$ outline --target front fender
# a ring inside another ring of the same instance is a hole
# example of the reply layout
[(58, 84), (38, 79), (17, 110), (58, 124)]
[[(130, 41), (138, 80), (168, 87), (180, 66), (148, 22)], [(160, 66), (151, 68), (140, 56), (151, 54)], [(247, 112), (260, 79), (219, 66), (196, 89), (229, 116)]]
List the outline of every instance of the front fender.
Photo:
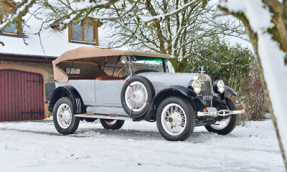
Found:
[(54, 107), (54, 106), (58, 100), (62, 97), (69, 97), (73, 105), (74, 114), (75, 113), (85, 113), (85, 109), (83, 101), (80, 95), (77, 90), (73, 87), (69, 85), (67, 86), (62, 86), (55, 89), (51, 97), (50, 103), (48, 109), (49, 111), (53, 111)]
[(180, 94), (181, 95), (187, 97), (191, 99), (193, 99), (197, 98), (197, 94), (192, 90), (186, 87), (181, 86), (177, 85), (173, 85), (175, 86), (171, 86), (162, 90), (155, 95), (152, 102), (153, 104), (157, 101), (160, 100), (160, 101), (166, 98), (167, 97)]
[(237, 93), (231, 88), (227, 86), (225, 86), (225, 94), (228, 93), (232, 95), (237, 97)]
[(173, 85), (173, 86), (168, 87), (164, 89), (157, 93), (155, 97), (153, 98), (154, 100), (161, 96), (161, 95), (165, 95), (163, 94), (174, 92), (179, 93), (192, 99), (193, 99), (197, 98), (197, 94), (192, 90), (186, 87), (181, 86), (177, 85)]
[(193, 100), (197, 98), (197, 94), (192, 90), (182, 86), (176, 85), (175, 85), (164, 89), (157, 93), (152, 100), (152, 101), (150, 104), (150, 108), (146, 115), (145, 116), (145, 120), (150, 121), (154, 121), (155, 119), (156, 110), (159, 105), (162, 101), (163, 100), (168, 97), (175, 96), (182, 97), (188, 100), (189, 100), (193, 107), (195, 106)]

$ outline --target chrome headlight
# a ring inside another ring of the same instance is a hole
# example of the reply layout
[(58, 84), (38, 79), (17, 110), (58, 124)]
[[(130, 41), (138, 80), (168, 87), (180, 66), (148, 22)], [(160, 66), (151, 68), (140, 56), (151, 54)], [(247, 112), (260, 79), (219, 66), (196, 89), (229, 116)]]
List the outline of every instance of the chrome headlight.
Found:
[(190, 87), (198, 94), (200, 91), (201, 93), (201, 82), (198, 80), (191, 80), (188, 85)]
[(213, 89), (215, 93), (223, 93), (225, 90), (225, 85), (223, 81), (222, 80), (218, 80), (214, 82), (213, 85)]

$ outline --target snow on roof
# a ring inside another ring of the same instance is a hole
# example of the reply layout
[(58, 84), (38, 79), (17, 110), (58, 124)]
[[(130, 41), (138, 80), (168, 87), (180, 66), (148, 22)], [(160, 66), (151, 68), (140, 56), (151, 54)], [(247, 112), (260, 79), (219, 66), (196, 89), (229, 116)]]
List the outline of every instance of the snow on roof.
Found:
[[(60, 32), (60, 31), (51, 28), (43, 29), (40, 34), (41, 38), (42, 45), (41, 46), (39, 35), (35, 34), (35, 33), (39, 32), (40, 26), (41, 28), (42, 21), (27, 13), (22, 19), (27, 20), (27, 26), (23, 25), (23, 30), (25, 42), (29, 45), (25, 45), (23, 38), (14, 36), (0, 35), (0, 41), (4, 42), (5, 46), (0, 46), (0, 54), (10, 54), (23, 55), (47, 57), (57, 57), (69, 50), (83, 46), (96, 46), (91, 44), (71, 43), (68, 40), (68, 29), (66, 29)], [(105, 27), (99, 27), (98, 30), (99, 43), (99, 47), (106, 47), (109, 41), (105, 36), (105, 31), (102, 29)], [(104, 28), (107, 29), (107, 27)]]

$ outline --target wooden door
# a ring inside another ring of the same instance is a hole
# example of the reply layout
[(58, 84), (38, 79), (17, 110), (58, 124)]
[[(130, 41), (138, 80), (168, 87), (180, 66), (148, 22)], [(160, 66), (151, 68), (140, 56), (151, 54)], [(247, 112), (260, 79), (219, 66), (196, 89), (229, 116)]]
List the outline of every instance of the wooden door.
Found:
[(44, 118), (44, 109), (43, 88), (43, 77), (39, 74), (27, 72), (16, 70), (8, 70), (0, 70), (0, 121), (13, 121), (36, 120), (40, 120)]

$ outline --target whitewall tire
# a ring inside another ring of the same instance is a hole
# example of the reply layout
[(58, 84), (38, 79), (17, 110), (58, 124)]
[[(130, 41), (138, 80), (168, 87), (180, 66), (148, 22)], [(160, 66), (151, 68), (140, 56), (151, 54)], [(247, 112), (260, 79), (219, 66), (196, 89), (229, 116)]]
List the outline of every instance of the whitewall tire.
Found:
[(182, 98), (178, 97), (169, 97), (162, 101), (157, 110), (156, 117), (156, 121), (158, 129), (160, 133), (166, 140), (175, 141), (183, 141), (187, 139), (192, 133), (194, 129), (195, 125), (195, 114), (192, 107), (189, 102)]
[(53, 119), (54, 125), (57, 131), (63, 135), (72, 134), (77, 130), (79, 123), (79, 119), (74, 116), (74, 113), (72, 104), (69, 98), (65, 97), (61, 97), (56, 103), (54, 107), (53, 114)]

